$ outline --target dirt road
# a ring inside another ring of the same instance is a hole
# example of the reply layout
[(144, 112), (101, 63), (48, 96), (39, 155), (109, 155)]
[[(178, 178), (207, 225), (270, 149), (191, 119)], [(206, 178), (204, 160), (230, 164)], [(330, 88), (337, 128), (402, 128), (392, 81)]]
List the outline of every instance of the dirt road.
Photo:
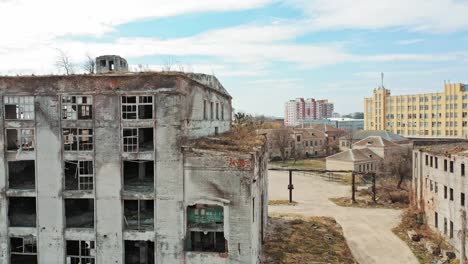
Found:
[[(401, 212), (400, 210), (385, 209), (368, 209), (341, 207), (336, 205), (328, 200), (330, 198), (350, 195), (350, 187), (337, 183), (333, 183), (325, 181), (320, 178), (299, 173), (294, 173), (293, 178), (294, 189), (293, 200), (297, 201), (299, 204), (295, 206), (269, 206), (269, 212), (271, 216), (277, 213), (294, 213), (306, 216), (327, 216), (334, 217), (338, 223), (342, 226), (348, 244), (356, 260), (361, 264), (393, 264), (397, 263), (406, 264), (417, 264), (419, 263), (407, 245), (392, 233), (391, 229), (397, 225), (399, 221)], [(288, 180), (288, 176), (287, 172), (269, 171), (269, 192), (270, 200), (283, 200), (288, 199), (288, 192), (287, 188)]]

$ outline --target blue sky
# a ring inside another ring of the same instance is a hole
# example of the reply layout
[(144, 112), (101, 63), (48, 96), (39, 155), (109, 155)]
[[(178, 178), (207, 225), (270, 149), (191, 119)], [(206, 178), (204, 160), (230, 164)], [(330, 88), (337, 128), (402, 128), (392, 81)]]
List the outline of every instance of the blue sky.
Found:
[[(239, 0), (179, 0), (94, 1), (86, 0), (73, 2), (54, 0), (34, 1), (0, 0), (0, 23), (15, 25), (0, 28), (0, 35), (9, 37), (0, 41), (0, 74), (36, 74), (59, 73), (54, 65), (59, 49), (67, 53), (77, 66), (77, 73), (86, 55), (118, 54), (125, 57), (134, 68), (141, 64), (160, 71), (162, 65), (169, 63), (177, 69), (215, 74), (233, 96), (235, 110), (282, 117), (284, 101), (298, 97), (326, 98), (334, 102), (336, 111), (343, 114), (363, 110), (363, 98), (370, 95), (380, 83), (380, 72), (385, 72), (385, 84), (394, 94), (442, 91), (444, 80), (467, 83), (468, 45), (468, 1), (454, 0)], [(55, 7), (49, 15), (36, 11), (45, 6)]]

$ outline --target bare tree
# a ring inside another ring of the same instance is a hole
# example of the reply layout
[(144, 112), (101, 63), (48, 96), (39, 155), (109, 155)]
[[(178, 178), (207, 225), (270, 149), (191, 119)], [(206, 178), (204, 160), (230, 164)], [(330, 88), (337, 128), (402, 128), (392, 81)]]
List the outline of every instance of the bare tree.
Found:
[(88, 54), (86, 54), (86, 60), (83, 65), (83, 70), (86, 72), (90, 74), (93, 74), (95, 72), (96, 64), (95, 59), (93, 58)]
[(168, 56), (163, 62), (162, 69), (163, 72), (168, 72), (172, 70), (175, 66), (177, 62), (174, 60), (172, 56)]
[(401, 186), (404, 181), (411, 178), (412, 168), (412, 156), (411, 151), (412, 150), (408, 149), (401, 152), (394, 152), (387, 154), (383, 160), (379, 169), (379, 174), (384, 177), (393, 177), (397, 179), (397, 184), (396, 188), (401, 190)]
[(278, 148), (279, 152), (284, 163), (286, 159), (286, 152), (287, 150), (291, 145), (292, 140), (289, 129), (281, 128), (283, 129), (276, 129), (272, 131), (271, 135), (271, 139), (273, 147)]
[(74, 66), (75, 66), (71, 61), (67, 53), (62, 50), (58, 49), (59, 55), (57, 56), (56, 65), (59, 69), (65, 71), (66, 75), (69, 75), (74, 73)]

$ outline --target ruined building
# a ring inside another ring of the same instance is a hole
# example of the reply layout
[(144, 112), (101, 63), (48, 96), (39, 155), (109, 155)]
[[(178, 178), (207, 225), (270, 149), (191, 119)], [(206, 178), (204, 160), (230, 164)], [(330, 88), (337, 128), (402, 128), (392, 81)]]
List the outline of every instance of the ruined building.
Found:
[(169, 73), (124, 73), (112, 71), (107, 74), (59, 76), (0, 77), (0, 263), (4, 264), (123, 263), (151, 264), (156, 263), (258, 263), (267, 212), (267, 185), (264, 142), (260, 141), (250, 149), (222, 148), (227, 141), (222, 134), (231, 130), (231, 97), (215, 77), (201, 74)]

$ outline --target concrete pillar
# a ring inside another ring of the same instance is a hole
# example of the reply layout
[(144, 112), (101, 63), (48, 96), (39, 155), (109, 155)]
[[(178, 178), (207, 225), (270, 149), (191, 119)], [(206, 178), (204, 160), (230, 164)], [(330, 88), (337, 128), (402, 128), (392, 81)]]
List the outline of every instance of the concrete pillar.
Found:
[(184, 236), (183, 207), (183, 162), (180, 143), (183, 133), (180, 113), (183, 106), (181, 102), (185, 98), (178, 95), (158, 95), (155, 100), (156, 110), (156, 122), (155, 137), (156, 155), (155, 164), (156, 194), (155, 209), (156, 221), (155, 230), (157, 235), (156, 239), (155, 248), (156, 263), (165, 264), (171, 264), (184, 263), (184, 247), (183, 240)]
[(119, 110), (120, 102), (120, 96), (116, 96), (98, 95), (94, 97), (94, 108), (100, 110), (95, 112), (95, 143), (95, 158), (96, 208), (95, 213), (97, 236), (97, 263), (106, 263), (119, 264), (124, 262), (123, 252), (124, 252), (122, 228), (122, 203), (120, 193), (122, 189), (121, 168), (121, 154), (120, 135), (121, 131)]
[(36, 179), (37, 197), (36, 201), (37, 205), (38, 233), (38, 257), (39, 263), (58, 264), (62, 264), (65, 258), (64, 253), (65, 248), (63, 235), (64, 225), (64, 215), (62, 193), (62, 180), (63, 176), (62, 159), (62, 151), (60, 121), (60, 105), (58, 101), (59, 96), (37, 96), (35, 100), (36, 130)]
[(138, 178), (139, 180), (143, 180), (145, 178), (145, 174), (146, 164), (147, 163), (141, 162), (139, 163), (138, 164)]
[[(5, 192), (6, 190), (6, 166), (4, 142), (4, 112), (3, 114), (4, 107), (0, 107), (0, 129), (0, 147), (0, 219), (7, 219), (7, 201)], [(7, 221), (0, 221), (0, 263), (8, 264), (8, 251), (9, 253), (8, 244), (8, 230)], [(3, 97), (0, 97), (1, 102), (0, 105), (4, 106), (3, 105)]]

